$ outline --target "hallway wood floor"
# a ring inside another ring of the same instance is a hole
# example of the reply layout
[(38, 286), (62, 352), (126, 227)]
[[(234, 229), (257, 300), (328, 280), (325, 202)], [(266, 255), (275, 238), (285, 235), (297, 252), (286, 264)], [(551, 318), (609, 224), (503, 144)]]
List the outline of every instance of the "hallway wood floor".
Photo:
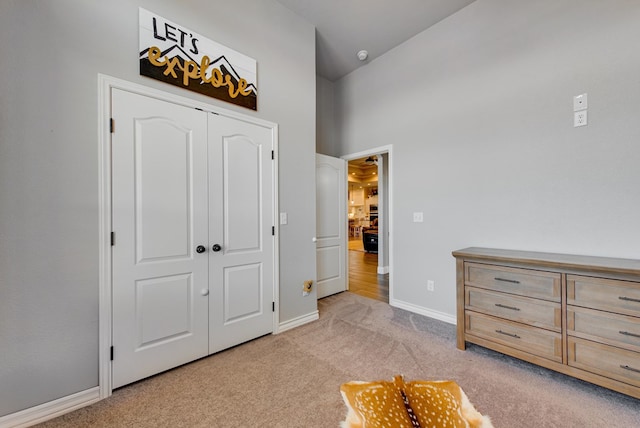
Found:
[(389, 302), (389, 274), (381, 275), (377, 275), (377, 254), (364, 252), (361, 237), (350, 238), (349, 245), (349, 291), (362, 296), (378, 300), (385, 302)]

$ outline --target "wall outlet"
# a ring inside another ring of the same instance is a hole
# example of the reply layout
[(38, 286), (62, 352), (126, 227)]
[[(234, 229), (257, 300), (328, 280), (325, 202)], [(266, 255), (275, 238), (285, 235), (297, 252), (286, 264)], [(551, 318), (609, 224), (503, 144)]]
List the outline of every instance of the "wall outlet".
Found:
[(308, 293), (311, 292), (312, 287), (313, 283), (313, 281), (311, 280), (306, 280), (305, 282), (304, 280), (303, 291)]
[(427, 283), (427, 290), (430, 291), (434, 291), (435, 287), (435, 282), (432, 280), (428, 280)]
[(578, 127), (587, 125), (587, 110), (583, 110), (574, 113), (574, 127)]

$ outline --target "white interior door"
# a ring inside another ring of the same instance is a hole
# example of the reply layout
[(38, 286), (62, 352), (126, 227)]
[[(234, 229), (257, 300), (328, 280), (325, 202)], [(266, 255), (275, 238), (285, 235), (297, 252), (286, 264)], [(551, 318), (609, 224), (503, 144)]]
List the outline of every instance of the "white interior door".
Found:
[(274, 211), (272, 194), (273, 188), (273, 139), (271, 129), (217, 115), (209, 114), (209, 209), (210, 213), (209, 241), (211, 245), (210, 262), (210, 353), (216, 352), (265, 334), (273, 332), (274, 273), (273, 267), (274, 253)]
[(197, 247), (207, 245), (207, 113), (115, 89), (112, 94), (112, 106), (116, 128), (112, 136), (112, 222), (116, 245), (112, 247), (113, 279), (113, 309), (112, 318), (114, 358), (112, 369), (114, 388), (207, 355), (208, 347), (208, 266), (207, 253), (197, 253)]
[(120, 90), (114, 89), (112, 93), (112, 109), (115, 127), (112, 137), (112, 228), (116, 236), (112, 249), (112, 342), (114, 349), (112, 368), (112, 386), (116, 388), (254, 338), (273, 332), (274, 272), (274, 185), (272, 153), (274, 142), (271, 128), (213, 114)]
[(346, 185), (346, 161), (336, 158), (316, 153), (316, 233), (317, 243), (317, 297), (320, 298), (347, 290), (346, 261), (347, 239), (346, 204), (347, 198), (345, 193)]

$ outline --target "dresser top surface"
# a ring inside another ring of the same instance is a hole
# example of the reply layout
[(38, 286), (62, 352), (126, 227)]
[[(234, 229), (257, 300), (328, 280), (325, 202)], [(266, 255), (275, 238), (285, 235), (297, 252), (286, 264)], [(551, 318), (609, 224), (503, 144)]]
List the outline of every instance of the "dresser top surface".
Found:
[(457, 258), (471, 259), (479, 261), (490, 261), (507, 263), (524, 264), (541, 267), (581, 269), (593, 271), (613, 272), (640, 275), (640, 260), (566, 254), (488, 248), (474, 247), (453, 251), (452, 255)]

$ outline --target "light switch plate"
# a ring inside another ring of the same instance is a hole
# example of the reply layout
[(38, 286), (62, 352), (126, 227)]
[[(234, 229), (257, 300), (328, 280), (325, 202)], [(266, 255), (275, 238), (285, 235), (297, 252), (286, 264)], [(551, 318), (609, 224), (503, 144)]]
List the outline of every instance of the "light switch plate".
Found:
[(413, 222), (423, 222), (423, 212), (414, 212), (413, 215)]
[(578, 111), (587, 109), (588, 107), (587, 93), (582, 93), (584, 94), (577, 95), (573, 97), (573, 105), (574, 111)]

